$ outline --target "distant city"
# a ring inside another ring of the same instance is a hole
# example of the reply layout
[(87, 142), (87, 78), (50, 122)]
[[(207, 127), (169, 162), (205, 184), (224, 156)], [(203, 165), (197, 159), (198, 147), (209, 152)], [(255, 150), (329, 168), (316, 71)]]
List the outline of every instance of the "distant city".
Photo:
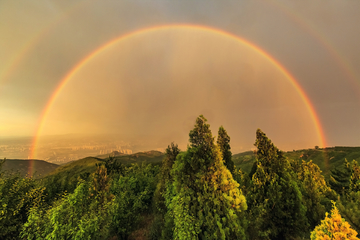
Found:
[[(130, 154), (134, 152), (149, 150), (144, 144), (138, 141), (129, 141), (120, 140), (116, 137), (112, 136), (83, 136), (65, 135), (63, 136), (59, 136), (45, 137), (38, 142), (36, 150), (36, 159), (44, 160), (56, 164), (62, 164), (90, 156), (97, 157), (106, 157), (112, 153), (117, 152), (120, 154)], [(25, 137), (21, 138), (0, 138), (0, 159), (6, 158), (9, 159), (29, 159), (31, 154), (32, 144), (33, 139), (29, 137)], [(155, 150), (163, 151), (163, 149), (153, 148)]]

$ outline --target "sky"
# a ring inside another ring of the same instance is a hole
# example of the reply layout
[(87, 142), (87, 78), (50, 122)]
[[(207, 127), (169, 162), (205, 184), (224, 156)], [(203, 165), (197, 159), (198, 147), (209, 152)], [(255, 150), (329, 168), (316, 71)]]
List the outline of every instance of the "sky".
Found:
[(222, 124), (230, 136), (233, 153), (253, 149), (256, 128), (261, 128), (280, 149), (288, 150), (322, 146), (360, 146), (360, 27), (360, 2), (351, 0), (287, 1), (276, 0), (202, 1), (166, 1), (50, 0), (29, 1), (1, 0), (0, 8), (0, 139), (11, 137), (32, 136), (35, 142), (44, 136), (70, 134), (117, 134), (124, 138), (136, 138), (153, 143), (150, 147), (165, 147), (173, 141), (185, 149), (188, 141), (188, 134), (200, 113), (206, 117), (215, 137), (219, 128)]

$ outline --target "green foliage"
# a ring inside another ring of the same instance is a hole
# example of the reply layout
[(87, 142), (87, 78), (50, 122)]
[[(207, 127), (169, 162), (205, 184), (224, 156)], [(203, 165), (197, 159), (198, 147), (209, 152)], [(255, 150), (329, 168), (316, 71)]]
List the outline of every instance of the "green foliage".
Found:
[(351, 163), (347, 163), (347, 167), (351, 170), (351, 175), (349, 181), (349, 188), (347, 192), (343, 195), (339, 197), (339, 209), (344, 215), (348, 220), (352, 226), (354, 226), (359, 232), (360, 226), (360, 179), (359, 181), (360, 175), (360, 168), (357, 163), (358, 162), (354, 161)]
[(352, 192), (359, 192), (360, 190), (360, 167), (357, 162), (358, 161), (353, 160), (353, 161), (350, 167), (351, 169), (351, 175), (350, 179), (349, 190)]
[[(3, 164), (2, 169), (0, 169), (0, 173), (2, 171), (7, 173), (8, 174), (12, 174), (16, 173), (20, 174), (21, 177), (28, 177), (39, 178), (43, 177), (48, 174), (60, 167), (59, 165), (47, 162), (43, 160), (28, 160), (10, 159), (6, 159), (6, 160)], [(31, 177), (30, 175), (29, 177), (29, 169), (31, 168), (33, 172)]]
[[(301, 161), (303, 160), (307, 162), (311, 160), (318, 165), (327, 181), (330, 179), (331, 170), (338, 168), (342, 169), (344, 164), (344, 159), (353, 159), (360, 163), (360, 147), (333, 147), (329, 148), (307, 149), (284, 152), (284, 157), (297, 161)], [(232, 158), (237, 168), (241, 168), (244, 172), (250, 173), (252, 167), (255, 160), (255, 156), (253, 151), (247, 151), (242, 153), (234, 154)]]
[(245, 197), (247, 195), (250, 187), (251, 178), (250, 178), (249, 174), (248, 174), (240, 169), (237, 172), (236, 169), (233, 175), (235, 181), (236, 180), (239, 184), (241, 186), (239, 186), (241, 190)]
[(31, 210), (27, 221), (24, 225), (21, 237), (28, 239), (97, 239), (109, 237), (110, 230), (111, 217), (114, 213), (113, 202), (113, 196), (107, 191), (109, 182), (107, 180), (105, 167), (98, 167), (93, 182), (89, 181), (85, 182), (81, 180), (73, 194), (66, 195), (55, 203), (52, 207), (46, 208), (46, 206), (34, 207)]
[(6, 160), (6, 158), (2, 159), (4, 160), (0, 160), (0, 178), (2, 174), (2, 167)]
[(159, 181), (156, 190), (154, 194), (154, 202), (156, 209), (156, 211), (164, 215), (167, 211), (165, 203), (165, 197), (164, 197), (166, 189), (166, 184), (172, 182), (172, 178), (170, 173), (173, 165), (177, 156), (180, 152), (180, 150), (176, 144), (172, 143), (170, 144), (166, 150), (166, 155), (162, 162), (161, 170), (159, 176), (158, 175)]
[(345, 158), (345, 161), (342, 168), (338, 167), (333, 170), (331, 170), (331, 174), (330, 178), (329, 183), (332, 189), (336, 191), (337, 193), (341, 195), (345, 195), (348, 191), (350, 186), (350, 182), (352, 174), (352, 170), (351, 165)]
[(26, 221), (28, 212), (32, 206), (36, 206), (41, 202), (41, 198), (43, 190), (43, 188), (37, 185), (34, 179), (30, 178), (23, 178), (16, 174), (14, 175), (8, 175), (5, 177), (1, 175), (0, 180), (0, 239), (18, 239), (22, 226)]
[(104, 160), (100, 159), (91, 157), (86, 158), (82, 159), (69, 163), (58, 168), (53, 172), (42, 179), (45, 188), (46, 200), (49, 204), (55, 199), (63, 195), (64, 192), (70, 193), (74, 192), (80, 180), (84, 180), (86, 181), (90, 179), (91, 174), (95, 173), (98, 164), (102, 164)]
[(253, 239), (288, 239), (303, 235), (304, 229), (308, 229), (305, 215), (306, 209), (302, 203), (302, 196), (296, 181), (293, 179), (290, 164), (284, 157), (282, 152), (277, 149), (259, 128), (256, 133), (256, 141), (257, 153), (256, 170), (252, 177), (250, 185), (250, 189), (247, 195), (250, 223), (249, 227), (250, 231), (250, 237)]
[(321, 223), (319, 222), (325, 217), (326, 207), (326, 203), (329, 203), (331, 201), (326, 196), (331, 195), (331, 189), (328, 187), (319, 167), (310, 160), (309, 162), (302, 161), (302, 163), (295, 163), (299, 166), (294, 167), (298, 180), (298, 185), (302, 187), (303, 202), (307, 209), (306, 214), (311, 230), (317, 225)]
[(104, 165), (107, 170), (107, 171), (109, 174), (118, 173), (123, 174), (125, 166), (124, 165), (124, 164), (119, 161), (117, 161), (115, 157), (109, 156), (105, 161)]
[(311, 240), (322, 240), (339, 239), (354, 240), (358, 240), (360, 239), (355, 236), (357, 236), (357, 232), (350, 227), (349, 223), (344, 220), (346, 219), (341, 218), (341, 216), (339, 212), (334, 203), (334, 206), (329, 217), (327, 212), (326, 215), (325, 219), (321, 221), (321, 224), (316, 227), (311, 233)]
[[(156, 221), (153, 222), (153, 229), (154, 235), (153, 233), (152, 239), (160, 239), (158, 238), (167, 239), (172, 239), (172, 233), (173, 223), (172, 218), (168, 218), (165, 225), (165, 216), (168, 210), (165, 202), (166, 186), (172, 183), (173, 180), (170, 173), (173, 165), (177, 156), (181, 152), (177, 145), (171, 143), (166, 150), (166, 154), (164, 159), (163, 159), (160, 173), (158, 176), (159, 181), (156, 188), (153, 199), (154, 207), (155, 207), (154, 212), (156, 216)], [(155, 230), (156, 226), (158, 229)], [(154, 233), (157, 232), (157, 235)]]
[(190, 131), (190, 145), (185, 153), (180, 153), (177, 157), (172, 169), (171, 174), (174, 180), (173, 185), (168, 187), (166, 198), (167, 206), (170, 212), (169, 215), (174, 218), (174, 239), (245, 239), (244, 222), (245, 221), (243, 212), (247, 207), (245, 199), (238, 187), (238, 183), (233, 179), (231, 173), (224, 165), (219, 149), (214, 143), (209, 124), (206, 123), (206, 119), (202, 115), (196, 119), (196, 123), (193, 130)]
[(229, 142), (230, 142), (230, 138), (228, 135), (226, 130), (221, 126), (218, 131), (217, 146), (219, 147), (221, 154), (222, 152), (222, 156), (224, 163), (224, 164), (229, 170), (232, 174), (235, 172), (235, 166), (233, 161), (232, 160), (232, 154), (230, 150), (231, 148)]
[(359, 231), (360, 227), (360, 191), (356, 191), (358, 192), (351, 192), (349, 193), (345, 196), (339, 197), (338, 205), (341, 212), (348, 220), (351, 224), (355, 228)]
[(141, 214), (150, 210), (151, 202), (156, 186), (156, 175), (158, 174), (159, 170), (158, 166), (143, 163), (142, 165), (135, 164), (125, 169), (124, 176), (118, 174), (118, 178), (114, 177), (114, 180), (110, 190), (112, 194), (116, 196), (114, 200), (114, 213), (112, 217), (111, 230), (112, 235), (116, 235), (121, 239), (126, 239), (129, 235), (137, 226), (141, 218)]

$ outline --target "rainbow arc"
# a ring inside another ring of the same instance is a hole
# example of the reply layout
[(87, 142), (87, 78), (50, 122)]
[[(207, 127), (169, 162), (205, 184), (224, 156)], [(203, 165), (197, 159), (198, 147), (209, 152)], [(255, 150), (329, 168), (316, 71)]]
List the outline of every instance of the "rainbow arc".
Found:
[[(286, 68), (279, 63), (276, 59), (259, 47), (245, 39), (228, 32), (219, 29), (211, 28), (206, 26), (194, 25), (177, 24), (175, 25), (170, 25), (156, 26), (139, 30), (122, 35), (104, 44), (93, 51), (75, 65), (61, 80), (48, 101), (40, 117), (37, 130), (33, 142), (31, 150), (30, 157), (32, 159), (36, 158), (36, 151), (40, 136), (47, 116), (55, 101), (68, 82), (70, 81), (76, 73), (87, 65), (92, 59), (96, 58), (99, 54), (113, 46), (123, 41), (140, 34), (157, 32), (158, 31), (164, 31), (172, 29), (191, 29), (199, 31), (204, 31), (215, 34), (218, 34), (237, 41), (253, 50), (265, 58), (270, 62), (288, 79), (299, 94), (307, 109), (317, 131), (320, 147), (325, 147), (326, 145), (325, 136), (318, 116), (309, 98), (295, 78), (290, 73)], [(33, 171), (33, 165), (31, 162), (29, 170), (29, 175), (32, 175)]]

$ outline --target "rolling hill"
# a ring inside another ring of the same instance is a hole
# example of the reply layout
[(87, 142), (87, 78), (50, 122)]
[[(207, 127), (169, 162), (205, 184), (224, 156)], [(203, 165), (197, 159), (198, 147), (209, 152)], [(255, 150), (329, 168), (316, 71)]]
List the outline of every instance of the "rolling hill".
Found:
[[(326, 178), (329, 176), (331, 170), (338, 167), (342, 167), (342, 166), (346, 158), (348, 161), (357, 160), (360, 164), (360, 147), (347, 147), (338, 146), (334, 147), (313, 149), (307, 149), (297, 150), (285, 152), (284, 156), (290, 158), (288, 159), (309, 161), (311, 160), (319, 166)], [(254, 152), (249, 151), (241, 153), (237, 154), (234, 154), (232, 158), (236, 166), (244, 171), (249, 173), (253, 164), (255, 160)]]
[[(51, 172), (48, 176), (55, 176), (60, 179), (66, 178), (76, 180), (78, 176), (90, 174), (94, 172), (96, 168), (96, 164), (104, 163), (106, 157), (103, 155), (96, 157), (88, 157), (67, 163), (58, 167), (55, 171)], [(124, 164), (139, 163), (145, 162), (150, 163), (160, 164), (165, 154), (161, 152), (157, 151), (147, 151), (128, 155), (122, 154), (115, 155), (110, 153), (106, 156), (114, 156), (117, 162)]]
[(43, 160), (31, 160), (11, 159), (6, 159), (3, 165), (1, 170), (2, 172), (11, 173), (19, 173), (22, 177), (29, 175), (32, 168), (33, 176), (36, 178), (47, 175), (48, 174), (53, 171), (59, 167), (59, 165), (47, 162)]

